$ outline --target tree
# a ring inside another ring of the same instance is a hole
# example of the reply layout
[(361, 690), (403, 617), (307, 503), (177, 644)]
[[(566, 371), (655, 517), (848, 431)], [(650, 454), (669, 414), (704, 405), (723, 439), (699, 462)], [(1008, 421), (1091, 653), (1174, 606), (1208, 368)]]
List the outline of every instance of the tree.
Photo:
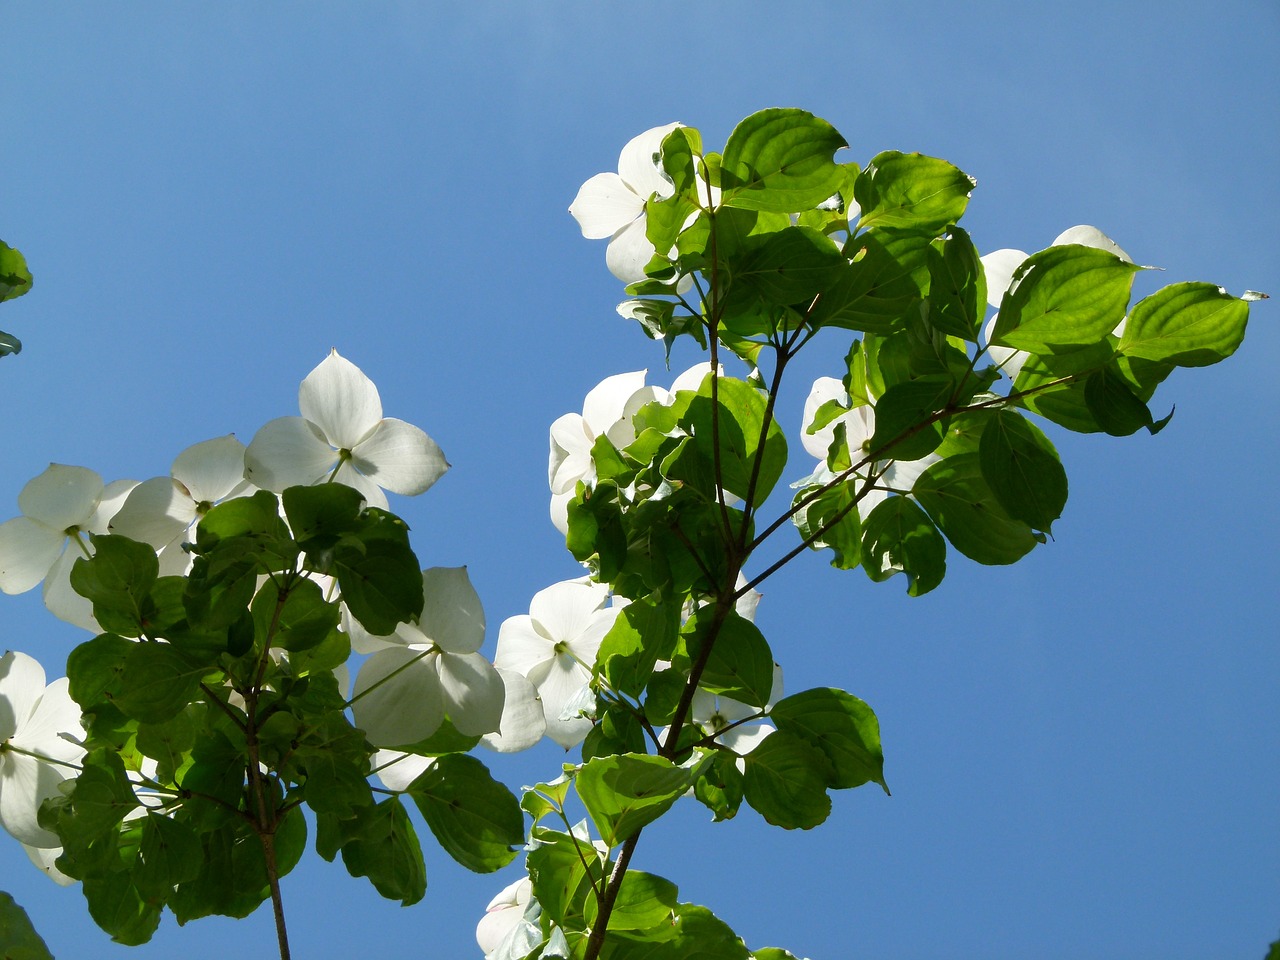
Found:
[[(317, 850), (407, 906), (426, 892), (422, 853), (404, 798), (416, 805), (440, 845), (467, 868), (484, 871), (506, 865), (526, 838), (528, 878), (498, 895), (480, 931), (489, 957), (786, 957), (786, 950), (749, 948), (706, 907), (681, 902), (674, 882), (629, 867), (644, 829), (689, 794), (723, 821), (746, 805), (783, 829), (816, 828), (830, 813), (829, 790), (886, 783), (877, 716), (860, 698), (828, 686), (786, 695), (768, 640), (752, 621), (757, 586), (808, 549), (881, 582), (902, 573), (911, 597), (929, 593), (945, 577), (947, 547), (981, 564), (1013, 564), (1046, 540), (1067, 499), (1067, 479), (1051, 440), (1029, 415), (1070, 431), (1121, 436), (1164, 429), (1149, 404), (1172, 369), (1218, 363), (1240, 346), (1254, 292), (1235, 297), (1213, 284), (1176, 283), (1129, 306), (1136, 264), (1096, 227), (1072, 227), (1042, 252), (979, 252), (959, 224), (975, 181), (944, 160), (889, 151), (860, 164), (836, 159), (846, 142), (830, 124), (798, 109), (771, 109), (742, 120), (720, 152), (704, 151), (698, 131), (675, 124), (645, 132), (623, 148), (618, 172), (589, 179), (571, 208), (587, 236), (611, 239), (606, 261), (632, 297), (618, 309), (666, 348), (689, 336), (709, 357), (665, 391), (632, 374), (608, 378), (551, 431), (551, 511), (589, 577), (550, 586), (502, 626), (494, 665), (478, 655), (485, 615), (464, 569), (420, 568), (403, 522), (386, 510), (381, 488), (420, 494), (448, 468), (439, 447), (418, 428), (384, 417), (374, 385), (335, 351), (302, 382), (301, 416), (268, 422), (249, 446), (207, 440), (177, 458), (172, 476), (112, 490), (87, 469), (54, 465), (22, 491), (22, 516), (0, 527), (0, 587), (15, 593), (43, 580), (50, 609), (97, 634), (74, 651), (60, 687), (13, 654), (0, 695), (37, 713), (69, 695), (80, 710), (53, 740), (9, 736), (6, 761), (29, 768), (0, 799), (10, 832), (57, 857), (50, 873), (81, 881), (92, 917), (118, 941), (146, 941), (166, 906), (183, 922), (213, 913), (241, 917), (272, 900), (282, 958), (289, 955), (280, 879), (296, 864), (312, 822)], [(775, 409), (790, 364), (803, 348), (835, 339), (838, 377), (813, 384), (799, 445), (818, 459), (781, 509), (769, 496), (795, 467)], [(516, 798), (469, 752), (481, 742), (500, 751), (528, 746), (545, 733), (565, 747), (581, 744), (582, 760)], [(369, 654), (350, 689), (345, 666), (352, 651)]]

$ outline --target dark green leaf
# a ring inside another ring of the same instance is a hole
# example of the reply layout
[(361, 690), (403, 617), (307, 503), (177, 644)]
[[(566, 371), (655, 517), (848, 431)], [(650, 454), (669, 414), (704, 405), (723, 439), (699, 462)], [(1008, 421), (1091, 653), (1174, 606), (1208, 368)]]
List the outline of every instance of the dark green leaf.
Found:
[(37, 933), (24, 909), (16, 903), (8, 893), (0, 892), (0, 956), (7, 960), (54, 960), (44, 941)]
[(775, 704), (769, 714), (779, 730), (794, 734), (821, 750), (830, 762), (834, 773), (828, 785), (842, 789), (856, 787), (868, 782), (878, 783), (888, 792), (883, 775), (883, 754), (881, 749), (878, 720), (867, 703), (841, 690), (830, 688), (817, 688), (787, 697)]
[(493, 779), (484, 764), (472, 757), (460, 754), (450, 754), (440, 757), (411, 784), (408, 791), (439, 843), (458, 862), (474, 872), (492, 872), (508, 864), (515, 856), (515, 848), (524, 840), (524, 819), (518, 801), (505, 786)]
[(928, 322), (939, 331), (975, 343), (977, 333), (986, 309), (987, 291), (984, 272), (977, 251), (967, 233), (959, 228), (953, 228), (939, 251), (936, 243), (930, 250), (930, 285)]
[(382, 897), (400, 901), (403, 907), (421, 901), (426, 889), (425, 865), (416, 832), (399, 798), (391, 797), (360, 818), (357, 833), (341, 846), (343, 861), (351, 875), (367, 877)]
[[(659, 876), (629, 869), (624, 875), (608, 923), (609, 931), (640, 931), (655, 939), (675, 933), (673, 920), (678, 898), (678, 889), (675, 884)], [(594, 925), (597, 915), (597, 906), (595, 897), (588, 897), (585, 902), (585, 919), (588, 925)]]
[(1027, 524), (1013, 518), (1001, 507), (983, 477), (978, 454), (960, 454), (935, 463), (920, 476), (913, 489), (914, 495), (937, 526), (957, 550), (977, 562), (992, 565), (1015, 563), (1039, 542)]
[(657, 659), (669, 659), (679, 627), (680, 605), (673, 602), (664, 603), (655, 596), (640, 599), (624, 607), (601, 643), (596, 659), (596, 669), (613, 690), (637, 698), (648, 682)]
[(703, 768), (703, 772), (694, 785), (695, 797), (713, 812), (713, 820), (718, 821), (734, 818), (743, 799), (743, 774), (738, 768), (739, 757), (726, 750), (715, 751), (712, 761)]
[(893, 384), (875, 404), (875, 431), (870, 441), (870, 451), (876, 458), (909, 461), (921, 459), (934, 451), (946, 435), (948, 419), (940, 413), (948, 408), (955, 383), (949, 378), (926, 377)]
[(178, 713), (194, 698), (201, 678), (208, 670), (201, 666), (193, 666), (184, 655), (170, 645), (151, 642), (133, 644), (125, 660), (115, 704), (126, 715), (143, 722), (160, 723), (170, 719)]
[(745, 757), (744, 796), (746, 802), (770, 823), (788, 829), (809, 829), (825, 821), (830, 812), (831, 802), (826, 790), (834, 775), (831, 763), (822, 750), (797, 735), (779, 730), (768, 736)]
[[(731, 609), (724, 617), (699, 682), (700, 688), (714, 694), (726, 696), (750, 705), (763, 708), (769, 701), (773, 685), (774, 661), (769, 645), (760, 630), (749, 620)], [(707, 606), (700, 609), (699, 614), (686, 630), (690, 659), (696, 659), (701, 644), (705, 643), (714, 621), (714, 607)]]
[(863, 523), (863, 567), (872, 581), (882, 581), (902, 571), (908, 577), (908, 591), (911, 596), (921, 596), (936, 587), (945, 576), (945, 542), (931, 519), (912, 499), (902, 496), (891, 496), (876, 506)]
[(832, 284), (822, 295), (809, 317), (814, 327), (829, 326), (868, 332), (886, 334), (900, 328), (909, 314), (917, 309), (923, 297), (922, 286), (929, 278), (930, 236), (919, 232), (875, 229), (854, 237), (844, 250), (852, 262), (843, 267)]
[(1113, 436), (1128, 436), (1145, 427), (1153, 435), (1161, 430), (1168, 419), (1156, 423), (1146, 403), (1136, 395), (1130, 386), (1117, 371), (1111, 368), (1104, 368), (1090, 374), (1084, 383), (1084, 399), (1089, 412), (1103, 430)]
[(93, 557), (76, 559), (71, 572), (71, 584), (77, 593), (92, 601), (95, 617), (104, 630), (129, 636), (141, 636), (144, 623), (151, 613), (150, 590), (158, 575), (158, 561), (154, 548), (118, 535), (95, 535), (91, 537), (94, 550)]
[(861, 554), (861, 525), (855, 498), (859, 481), (851, 480), (839, 484), (813, 496), (818, 487), (807, 487), (798, 491), (793, 507), (805, 498), (812, 497), (795, 515), (794, 520), (802, 538), (809, 542), (813, 549), (831, 548), (833, 552), (831, 565), (839, 569), (852, 569), (859, 565)]
[(981, 436), (978, 452), (983, 477), (1002, 507), (1015, 519), (1023, 521), (1033, 528), (1049, 532), (1053, 521), (1061, 515), (1068, 495), (1067, 475), (1051, 442), (1035, 425), (1013, 411), (999, 410), (989, 418)]

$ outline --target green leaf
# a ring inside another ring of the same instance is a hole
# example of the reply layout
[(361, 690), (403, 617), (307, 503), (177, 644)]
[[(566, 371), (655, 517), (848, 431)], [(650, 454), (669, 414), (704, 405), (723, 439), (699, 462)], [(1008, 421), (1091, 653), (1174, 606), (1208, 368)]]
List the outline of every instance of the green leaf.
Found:
[[(608, 923), (608, 931), (641, 931), (654, 939), (674, 934), (673, 924), (678, 898), (678, 888), (674, 883), (656, 875), (629, 869), (624, 875)], [(585, 902), (585, 920), (589, 926), (594, 925), (598, 909), (595, 897), (588, 897)]]
[(598, 886), (605, 882), (604, 864), (600, 852), (588, 839), (535, 826), (531, 831), (527, 863), (533, 894), (544, 914), (556, 924), (571, 929), (581, 929), (587, 900), (594, 897), (592, 885)]
[(281, 503), (294, 538), (307, 549), (320, 549), (334, 544), (343, 535), (357, 528), (358, 520), (364, 501), (363, 495), (355, 489), (338, 482), (317, 485), (288, 487), (281, 495)]
[(351, 875), (367, 877), (381, 896), (399, 901), (404, 906), (409, 906), (421, 900), (426, 890), (425, 865), (417, 835), (399, 797), (391, 797), (378, 805), (359, 819), (356, 833), (342, 845), (341, 851), (344, 864)]
[(738, 756), (726, 750), (716, 750), (712, 759), (694, 785), (695, 797), (712, 811), (714, 821), (729, 820), (736, 815), (743, 798), (743, 774), (738, 768)]
[(70, 696), (83, 708), (87, 708), (99, 702), (105, 695), (116, 696), (128, 656), (136, 646), (136, 642), (111, 634), (103, 634), (76, 647), (67, 658), (67, 670)]
[(733, 273), (735, 293), (743, 286), (770, 305), (797, 305), (806, 309), (810, 302), (834, 283), (842, 274), (847, 262), (835, 244), (825, 235), (808, 227), (791, 226), (767, 235), (737, 263)]
[(458, 863), (476, 872), (492, 872), (508, 864), (515, 856), (515, 848), (524, 840), (524, 818), (518, 801), (504, 785), (493, 779), (486, 767), (477, 759), (461, 754), (449, 754), (439, 758), (409, 786), (408, 791), (439, 843)]
[(22, 253), (0, 241), (0, 303), (27, 294), (32, 285), (32, 277)]
[[(839, 569), (852, 569), (858, 566), (861, 558), (861, 525), (856, 503), (857, 480), (850, 480), (836, 485), (820, 493), (801, 508), (793, 517), (802, 538), (815, 550), (829, 548), (833, 551), (831, 565)], [(822, 488), (811, 486), (798, 490), (793, 506)]]
[(983, 477), (978, 454), (959, 454), (933, 464), (916, 481), (913, 493), (933, 521), (956, 549), (977, 562), (990, 565), (1012, 564), (1026, 554), (1040, 541), (1027, 524), (1011, 517), (998, 502)]
[(929, 268), (930, 282), (928, 321), (936, 330), (976, 343), (977, 333), (986, 309), (987, 291), (985, 277), (978, 253), (967, 233), (958, 227), (953, 228), (945, 241), (930, 248)]
[[(774, 659), (768, 643), (754, 623), (731, 609), (724, 617), (699, 682), (700, 688), (714, 694), (726, 696), (750, 705), (763, 708), (769, 702), (774, 678)], [(705, 605), (685, 631), (691, 660), (697, 658), (699, 649), (714, 622), (714, 607)]]
[(740, 122), (731, 133), (721, 157), (720, 172), (723, 205), (754, 210), (789, 213), (814, 207), (838, 191), (841, 173), (833, 160), (833, 153), (848, 144), (830, 124), (804, 111), (790, 108), (772, 108), (755, 113)]
[(1134, 276), (1141, 268), (1106, 251), (1074, 244), (1051, 247), (1032, 255), (1016, 271), (1012, 289), (1004, 295), (991, 339), (991, 343), (1040, 354), (1070, 352), (1064, 349), (1091, 345), (1102, 341), (1124, 318)]
[(854, 198), (861, 210), (859, 228), (874, 226), (901, 228), (935, 234), (960, 219), (976, 181), (946, 161), (915, 153), (907, 154), (896, 151), (878, 153), (864, 169), (854, 183)]
[(869, 705), (844, 691), (832, 688), (816, 688), (781, 699), (769, 713), (779, 730), (796, 735), (822, 751), (830, 762), (834, 773), (828, 785), (839, 789), (853, 788), (868, 782), (878, 783), (889, 793), (883, 775), (883, 754), (881, 749), (878, 720)]
[(638, 599), (622, 608), (613, 625), (603, 639), (596, 657), (596, 669), (613, 690), (634, 698), (639, 696), (648, 682), (657, 659), (669, 659), (679, 629), (681, 608), (679, 603), (662, 601), (656, 595)]
[(90, 915), (98, 926), (111, 935), (113, 941), (132, 946), (148, 942), (158, 927), (162, 907), (143, 898), (126, 873), (112, 876), (84, 878), (82, 888)]
[(73, 589), (92, 602), (95, 617), (105, 631), (131, 636), (140, 636), (151, 611), (150, 591), (158, 576), (158, 559), (153, 547), (117, 535), (93, 535), (91, 539), (95, 553), (91, 558), (78, 558), (73, 565), (70, 578)]
[(592, 759), (583, 765), (575, 779), (576, 789), (604, 842), (611, 847), (616, 846), (662, 815), (690, 788), (699, 771), (679, 766), (661, 757), (637, 754), (623, 754)]
[(845, 247), (845, 254), (851, 260), (821, 297), (809, 317), (814, 328), (828, 326), (867, 332), (886, 334), (900, 328), (909, 314), (917, 309), (923, 298), (923, 284), (929, 280), (930, 236), (918, 232), (877, 229), (855, 236)]
[(933, 452), (945, 438), (949, 418), (939, 414), (949, 406), (954, 384), (950, 378), (930, 376), (893, 384), (875, 404), (875, 430), (869, 445), (870, 451), (876, 458), (909, 461), (918, 460)]
[(744, 794), (746, 802), (770, 823), (788, 829), (810, 829), (825, 821), (830, 813), (831, 801), (826, 791), (834, 776), (832, 765), (823, 751), (800, 736), (779, 729), (768, 736), (745, 757)]
[(1113, 436), (1128, 436), (1145, 427), (1152, 434), (1158, 433), (1168, 421), (1172, 414), (1160, 421), (1155, 421), (1148, 407), (1115, 368), (1105, 368), (1093, 372), (1085, 379), (1083, 394), (1087, 409), (1102, 430)]
[(197, 835), (187, 824), (162, 814), (149, 813), (145, 817), (139, 849), (139, 860), (133, 871), (132, 878), (138, 892), (149, 900), (165, 902), (177, 884), (194, 880), (198, 877), (203, 856), (202, 845)]
[(785, 436), (771, 415), (764, 430), (768, 398), (760, 391), (743, 381), (727, 377), (717, 377), (717, 405), (713, 407), (711, 398), (712, 378), (708, 377), (690, 404), (685, 427), (691, 435), (700, 456), (710, 464), (716, 462), (712, 437), (719, 435), (719, 460), (724, 490), (743, 499), (747, 497), (756, 458), (760, 460), (753, 496), (755, 504), (763, 502), (781, 475), (786, 463), (787, 455)]
[(125, 660), (115, 704), (126, 715), (143, 722), (160, 723), (170, 719), (182, 710), (195, 696), (199, 683), (207, 668), (192, 665), (183, 654), (170, 645), (143, 641), (134, 645)]
[(935, 588), (945, 576), (945, 542), (931, 519), (912, 499), (902, 496), (891, 496), (875, 507), (863, 522), (862, 567), (873, 581), (880, 582), (900, 572), (907, 576), (909, 596), (921, 596)]
[(1248, 303), (1227, 293), (1224, 289), (1208, 283), (1179, 283), (1164, 288), (1134, 305), (1117, 349), (1125, 355), (1155, 361), (1164, 361), (1186, 367), (1210, 365), (1232, 355), (1243, 340), (1249, 312)]
[(423, 581), (416, 556), (408, 544), (397, 539), (370, 538), (365, 530), (354, 542), (345, 540), (334, 550), (331, 572), (338, 580), (344, 602), (352, 614), (370, 633), (380, 636), (391, 635), (398, 623), (416, 620), (423, 608)]
[(338, 603), (326, 601), (320, 585), (313, 580), (298, 576), (289, 585), (282, 604), (280, 600), (280, 590), (275, 581), (269, 580), (259, 589), (251, 607), (255, 621), (256, 633), (265, 646), (271, 628), (275, 628), (270, 638), (272, 646), (294, 652), (311, 649), (329, 638), (337, 629), (341, 617)]
[(1049, 532), (1053, 521), (1060, 517), (1068, 496), (1067, 475), (1052, 444), (1039, 428), (1020, 415), (1008, 410), (998, 410), (987, 421), (979, 442), (978, 455), (983, 477), (1000, 504), (1012, 518), (1023, 521), (1033, 528)]
[(54, 960), (46, 945), (36, 931), (24, 909), (16, 903), (8, 893), (0, 892), (0, 956), (8, 960)]

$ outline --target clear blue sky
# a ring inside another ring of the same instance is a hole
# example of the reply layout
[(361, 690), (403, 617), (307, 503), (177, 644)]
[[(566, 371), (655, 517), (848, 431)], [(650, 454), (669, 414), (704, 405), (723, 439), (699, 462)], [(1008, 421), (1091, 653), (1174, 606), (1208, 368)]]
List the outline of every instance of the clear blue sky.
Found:
[[(980, 249), (1038, 249), (1074, 223), (1097, 224), (1140, 262), (1166, 268), (1138, 279), (1140, 295), (1167, 281), (1200, 280), (1280, 294), (1276, 228), (1280, 207), (1280, 9), (1273, 0), (1030, 3), (409, 3), (1, 4), (0, 237), (25, 251), (37, 282), (32, 294), (0, 309), (0, 327), (23, 338), (24, 354), (0, 362), (6, 453), (0, 464), (0, 519), (16, 514), (18, 490), (51, 461), (91, 466), (108, 479), (161, 475), (186, 445), (297, 412), (297, 383), (334, 345), (376, 380), (388, 413), (424, 427), (455, 466), (424, 498), (392, 502), (410, 522), (424, 565), (468, 565), (488, 611), (490, 656), (499, 624), (546, 584), (578, 573), (546, 517), (546, 428), (606, 375), (647, 367), (663, 383), (662, 353), (612, 311), (622, 292), (604, 267), (604, 245), (583, 240), (566, 209), (583, 179), (614, 166), (622, 143), (643, 129), (678, 119), (718, 147), (737, 120), (763, 106), (802, 106), (834, 123), (860, 162), (886, 148), (947, 157), (979, 180), (965, 222)], [(871, 788), (837, 796), (831, 821), (808, 834), (769, 829), (750, 811), (715, 829), (692, 802), (644, 837), (636, 865), (675, 879), (685, 899), (710, 905), (749, 941), (819, 958), (1259, 958), (1280, 932), (1280, 687), (1276, 475), (1280, 454), (1277, 301), (1258, 304), (1241, 354), (1218, 367), (1175, 374), (1155, 406), (1178, 414), (1158, 438), (1056, 437), (1071, 477), (1071, 500), (1051, 542), (1015, 568), (981, 568), (955, 557), (944, 585), (922, 600), (807, 556), (767, 586), (758, 619), (786, 669), (788, 690), (835, 684), (865, 698), (880, 716), (892, 799)], [(472, 876), (428, 844), (428, 898), (409, 910), (379, 900), (367, 883), (309, 855), (284, 888), (296, 957), (475, 956), (473, 925), (490, 896), (516, 875)], [(273, 956), (269, 910), (247, 921), (166, 922), (148, 947), (117, 948), (90, 923), (78, 890), (54, 888), (8, 842), (0, 843), (0, 884), (26, 905), (59, 958)], [(3, 645), (35, 654), (56, 677), (80, 633), (51, 619), (35, 594), (0, 599)], [(561, 755), (552, 747), (489, 764), (512, 787), (554, 774)], [(805, 375), (838, 375), (844, 342), (816, 342)], [(794, 432), (808, 383), (796, 383), (782, 413)]]

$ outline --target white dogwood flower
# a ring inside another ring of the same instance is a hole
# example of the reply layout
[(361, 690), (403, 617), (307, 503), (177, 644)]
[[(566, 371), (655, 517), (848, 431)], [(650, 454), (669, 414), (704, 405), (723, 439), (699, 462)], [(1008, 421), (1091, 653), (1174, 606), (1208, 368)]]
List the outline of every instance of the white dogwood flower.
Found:
[(663, 138), (682, 124), (672, 123), (645, 131), (628, 142), (621, 151), (617, 173), (608, 172), (595, 175), (582, 185), (569, 209), (587, 239), (611, 238), (605, 257), (609, 270), (619, 279), (629, 284), (645, 279), (645, 268), (656, 252), (646, 235), (645, 203), (652, 197), (662, 200), (672, 196), (674, 188), (661, 169), (659, 158)]
[(567, 706), (582, 695), (590, 680), (596, 655), (604, 636), (612, 626), (621, 608), (608, 606), (608, 587), (585, 579), (559, 582), (535, 594), (531, 601), (529, 614), (508, 618), (500, 628), (494, 666), (524, 675), (536, 688), (541, 699), (547, 735), (567, 750), (586, 737), (592, 722), (583, 716), (565, 716)]
[(299, 392), (300, 417), (281, 417), (261, 427), (245, 452), (246, 477), (259, 487), (279, 493), (289, 486), (318, 484), (331, 480), (357, 488), (371, 506), (388, 507), (383, 489), (409, 497), (426, 491), (449, 467), (439, 446), (419, 428), (401, 420), (383, 417), (381, 400), (375, 384), (357, 367), (334, 350), (302, 382)]
[(85, 735), (79, 706), (70, 698), (66, 677), (47, 685), (44, 669), (36, 660), (25, 654), (11, 650), (0, 657), (0, 825), (23, 844), (39, 848), (58, 847), (59, 837), (38, 825), (37, 813), (44, 800), (59, 795), (61, 782), (73, 776), (86, 751), (79, 743)]
[(197, 443), (179, 454), (172, 464), (170, 476), (152, 478), (135, 486), (109, 524), (110, 531), (152, 546), (161, 557), (161, 574), (184, 574), (192, 559), (179, 547), (184, 540), (193, 539), (192, 528), (215, 503), (251, 493), (254, 487), (245, 478), (245, 447), (233, 434)]
[(416, 622), (398, 624), (394, 635), (379, 637), (366, 633), (352, 617), (346, 620), (354, 650), (370, 654), (357, 675), (352, 699), (355, 722), (375, 745), (392, 747), (415, 743), (435, 734), (446, 715), (461, 734), (478, 736), (498, 730), (503, 712), (505, 685), (497, 670), (478, 651), (486, 633), (483, 609), (465, 568), (431, 568), (423, 571), (425, 606)]

